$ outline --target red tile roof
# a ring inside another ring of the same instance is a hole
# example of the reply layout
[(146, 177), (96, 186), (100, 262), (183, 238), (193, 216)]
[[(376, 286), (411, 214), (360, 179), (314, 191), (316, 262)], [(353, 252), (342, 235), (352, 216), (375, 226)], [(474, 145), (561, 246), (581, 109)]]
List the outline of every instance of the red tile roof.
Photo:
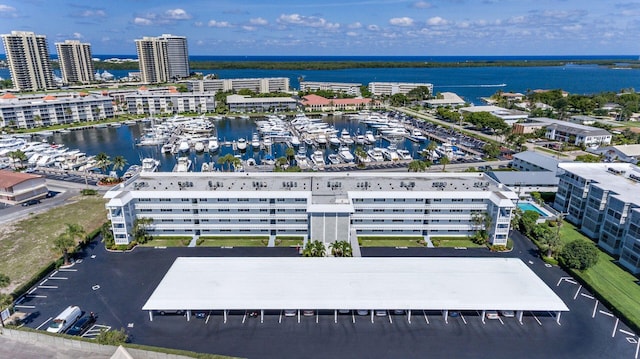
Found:
[(328, 99), (314, 94), (310, 94), (303, 97), (302, 104), (306, 106), (321, 105), (326, 105), (328, 106), (332, 104), (335, 105), (351, 105), (366, 104), (372, 101), (371, 99), (365, 98), (355, 98), (333, 99)]
[(42, 176), (24, 173), (5, 170), (0, 170), (0, 188), (9, 188), (16, 185), (31, 179), (41, 178)]
[(2, 95), (1, 99), (15, 99), (16, 97), (16, 96), (10, 93), (5, 93), (7, 94)]

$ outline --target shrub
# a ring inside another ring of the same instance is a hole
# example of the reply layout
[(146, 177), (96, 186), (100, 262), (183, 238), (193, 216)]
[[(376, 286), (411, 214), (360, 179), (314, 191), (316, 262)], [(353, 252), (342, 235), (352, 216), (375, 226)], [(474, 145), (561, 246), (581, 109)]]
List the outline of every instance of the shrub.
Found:
[(204, 243), (205, 239), (201, 238), (198, 238), (196, 242), (196, 246), (197, 244), (198, 246)]
[(566, 245), (560, 253), (560, 259), (568, 268), (583, 270), (590, 268), (597, 263), (599, 256), (599, 251), (593, 243), (585, 240), (574, 240)]
[(85, 196), (93, 195), (97, 195), (98, 191), (94, 189), (82, 189), (81, 192), (82, 195)]
[(101, 329), (100, 333), (96, 337), (96, 342), (100, 344), (109, 345), (120, 345), (126, 343), (128, 340), (128, 335), (122, 327), (120, 330), (112, 330), (106, 331), (108, 330)]
[(431, 241), (434, 246), (435, 247), (439, 247), (441, 242), (439, 239), (432, 239)]
[(507, 247), (504, 245), (492, 245), (490, 248), (491, 251), (498, 252), (502, 252), (507, 250)]

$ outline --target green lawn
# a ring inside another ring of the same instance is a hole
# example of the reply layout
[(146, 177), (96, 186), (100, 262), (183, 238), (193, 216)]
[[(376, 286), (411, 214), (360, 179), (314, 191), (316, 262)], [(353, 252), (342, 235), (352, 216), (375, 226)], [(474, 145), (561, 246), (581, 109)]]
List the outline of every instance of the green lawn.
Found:
[(69, 204), (55, 208), (43, 213), (30, 215), (25, 219), (5, 224), (0, 227), (0, 272), (10, 276), (11, 282), (9, 287), (2, 289), (2, 292), (8, 293), (17, 287), (26, 282), (42, 268), (62, 255), (53, 250), (53, 240), (65, 230), (65, 223), (79, 224), (88, 233), (100, 227), (107, 219), (104, 199), (100, 196), (79, 196), (71, 199)]
[(543, 147), (537, 146), (536, 145), (535, 150), (539, 150), (550, 154), (562, 157), (566, 157), (568, 156), (560, 152)]
[(303, 242), (303, 239), (276, 239), (276, 247), (289, 247), (302, 246)]
[[(585, 271), (573, 271), (573, 275), (580, 278), (624, 316), (637, 328), (640, 328), (640, 285), (637, 284), (638, 279), (631, 274), (614, 263), (615, 259), (604, 252), (601, 251), (598, 263), (593, 267)], [(576, 230), (574, 226), (565, 221), (561, 229), (561, 239), (564, 244), (568, 243), (574, 240), (580, 240), (591, 241), (585, 236)]]
[(187, 246), (191, 239), (186, 237), (184, 238), (155, 238), (147, 243), (140, 245), (146, 247), (183, 247)]
[(268, 239), (244, 238), (218, 238), (214, 239), (203, 239), (199, 246), (204, 247), (264, 247), (267, 245)]
[(461, 238), (451, 237), (443, 237), (441, 238), (435, 237), (431, 239), (435, 247), (459, 247), (476, 248), (487, 247), (485, 246), (474, 243), (469, 239), (465, 237)]
[(363, 236), (358, 238), (358, 241), (361, 247), (424, 247), (426, 246), (418, 242), (423, 240), (423, 237), (379, 237)]

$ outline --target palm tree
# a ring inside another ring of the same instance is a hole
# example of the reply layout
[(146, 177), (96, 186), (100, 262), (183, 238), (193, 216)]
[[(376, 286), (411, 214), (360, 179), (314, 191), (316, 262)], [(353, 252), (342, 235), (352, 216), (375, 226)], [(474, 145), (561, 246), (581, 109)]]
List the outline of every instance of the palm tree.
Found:
[(137, 218), (134, 220), (133, 231), (133, 236), (135, 241), (141, 244), (146, 243), (150, 238), (148, 231), (149, 226), (153, 223), (153, 218), (143, 217), (141, 218)]
[(64, 232), (54, 239), (53, 245), (53, 249), (58, 252), (62, 254), (64, 259), (64, 266), (69, 264), (68, 256), (69, 250), (75, 246), (75, 240), (69, 236), (68, 232)]
[(124, 157), (119, 155), (120, 156), (115, 156), (112, 162), (112, 170), (115, 171), (122, 170), (128, 163), (128, 162)]
[(241, 160), (235, 157), (233, 154), (230, 153), (218, 158), (217, 163), (223, 166), (227, 165), (227, 171), (231, 171), (231, 166), (237, 167), (240, 163), (241, 165)]
[(443, 167), (442, 166), (442, 171), (443, 173), (446, 169), (446, 165), (450, 163), (450, 159), (446, 156), (442, 156), (439, 161), (439, 162)]
[(324, 257), (326, 254), (326, 249), (323, 242), (316, 240), (312, 241), (307, 241), (302, 253), (304, 257)]
[(291, 165), (290, 161), (294, 158), (295, 154), (295, 150), (293, 148), (289, 147), (287, 147), (287, 148), (285, 151), (285, 155), (287, 159), (289, 162), (289, 166)]
[(366, 168), (366, 162), (362, 161), (362, 159), (366, 159), (368, 156), (366, 152), (362, 147), (358, 146), (355, 150), (354, 152), (360, 163), (364, 165)]
[(335, 257), (352, 257), (353, 253), (351, 244), (347, 241), (337, 241), (330, 244), (331, 254)]
[(282, 166), (289, 163), (286, 157), (278, 157), (275, 162), (275, 166), (280, 169), (282, 169)]
[(428, 160), (433, 160), (433, 152), (437, 147), (437, 146), (436, 142), (432, 141), (429, 141), (428, 145), (425, 148), (422, 153), (423, 158), (430, 159)]
[(426, 164), (424, 161), (420, 160), (412, 160), (408, 165), (408, 171), (411, 172), (424, 172), (426, 169)]
[(36, 127), (41, 127), (42, 125), (42, 119), (40, 115), (35, 115), (33, 118), (34, 124), (35, 122)]
[(27, 160), (27, 156), (26, 155), (23, 151), (18, 149), (19, 150), (12, 151), (7, 154), (7, 156), (13, 160), (14, 169), (16, 169), (16, 165), (15, 164), (17, 160), (20, 164), (20, 168), (24, 167), (22, 166), (23, 162)]
[(74, 242), (75, 243), (76, 238), (80, 241), (81, 241), (86, 238), (86, 232), (82, 226), (78, 224), (70, 223), (65, 223), (66, 227), (67, 227), (65, 231), (66, 235), (70, 237)]
[(102, 173), (106, 173), (106, 169), (111, 165), (111, 161), (109, 156), (106, 153), (103, 152), (99, 153), (95, 156), (95, 159), (97, 163), (97, 167), (101, 169)]
[[(236, 157), (232, 155), (232, 157), (230, 161), (230, 166), (231, 166), (236, 170), (242, 163), (241, 159)], [(230, 168), (229, 169), (230, 171)]]

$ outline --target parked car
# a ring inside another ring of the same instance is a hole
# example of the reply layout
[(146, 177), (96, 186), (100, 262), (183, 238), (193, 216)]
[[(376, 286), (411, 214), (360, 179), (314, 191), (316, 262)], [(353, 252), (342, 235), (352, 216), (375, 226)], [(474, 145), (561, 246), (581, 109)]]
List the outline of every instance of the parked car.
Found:
[(183, 315), (185, 311), (181, 310), (160, 310), (159, 309), (158, 314), (163, 315)]
[(28, 206), (35, 205), (40, 203), (40, 200), (34, 199), (32, 199), (30, 200), (23, 203), (22, 202), (22, 206)]
[(494, 319), (499, 319), (499, 316), (497, 311), (493, 310), (488, 310), (490, 311), (486, 311), (485, 315), (487, 319), (496, 320)]
[(357, 310), (357, 314), (361, 316), (365, 316), (369, 314), (369, 311), (367, 310)]
[(515, 315), (514, 311), (510, 310), (504, 310), (500, 312), (502, 316), (507, 317), (514, 317)]
[(49, 325), (46, 332), (57, 333), (61, 333), (68, 329), (71, 325), (75, 323), (77, 319), (81, 317), (82, 313), (81, 309), (77, 306), (69, 306), (54, 318)]
[(315, 315), (315, 312), (312, 310), (303, 310), (303, 315), (306, 316), (311, 316)]
[(351, 312), (351, 310), (342, 309), (337, 311), (341, 314), (350, 314)]
[(65, 334), (78, 336), (84, 334), (96, 321), (95, 316), (91, 315), (86, 315), (77, 320), (74, 325), (71, 326)]
[(290, 310), (284, 310), (284, 316), (287, 317), (291, 317), (296, 316), (296, 310), (288, 309)]
[(387, 311), (385, 310), (375, 310), (375, 316), (381, 316), (379, 317), (386, 316), (387, 316)]
[(392, 312), (396, 315), (403, 315), (405, 314), (405, 310), (399, 310), (397, 309)]

